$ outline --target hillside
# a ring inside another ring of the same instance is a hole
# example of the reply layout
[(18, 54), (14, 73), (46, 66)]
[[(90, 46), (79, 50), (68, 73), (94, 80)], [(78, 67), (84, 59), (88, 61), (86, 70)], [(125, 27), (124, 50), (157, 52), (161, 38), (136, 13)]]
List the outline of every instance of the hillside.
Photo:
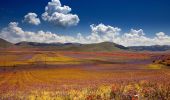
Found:
[(90, 44), (71, 43), (45, 43), (29, 42), (25, 42), (27, 41), (16, 43), (15, 45), (5, 40), (0, 38), (0, 48), (2, 49), (12, 47), (14, 50), (15, 48), (22, 49), (35, 49), (35, 48), (39, 50), (47, 50), (56, 51), (54, 50), (63, 51), (77, 51), (90, 52), (94, 51), (103, 52), (117, 51), (121, 50), (138, 51), (166, 51), (170, 50), (170, 46), (166, 45), (161, 45), (163, 46), (159, 45), (147, 46), (137, 46), (125, 47), (121, 45), (111, 42), (94, 43)]
[(13, 46), (13, 44), (5, 40), (0, 38), (0, 48), (7, 48)]
[(154, 45), (152, 46), (134, 46), (128, 47), (129, 49), (137, 51), (165, 51), (170, 50), (170, 46), (168, 45)]
[(156, 64), (161, 64), (166, 66), (170, 66), (170, 55), (168, 54), (166, 55), (162, 55), (158, 57), (156, 57), (158, 58), (154, 60), (153, 63)]
[(27, 42), (19, 42), (21, 43), (17, 43), (16, 45), (22, 47), (26, 47), (39, 48), (48, 50), (52, 50), (67, 51), (87, 51), (89, 52), (94, 51), (98, 51), (107, 52), (117, 50), (125, 50), (129, 49), (125, 47), (111, 42), (93, 43), (95, 44), (87, 44), (71, 43), (63, 43), (65, 44), (59, 43), (43, 43)]

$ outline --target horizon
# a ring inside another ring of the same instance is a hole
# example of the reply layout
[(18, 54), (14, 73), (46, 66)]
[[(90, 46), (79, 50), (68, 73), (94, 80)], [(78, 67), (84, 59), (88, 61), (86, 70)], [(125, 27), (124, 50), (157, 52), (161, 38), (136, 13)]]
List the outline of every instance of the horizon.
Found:
[[(15, 43), (9, 42), (8, 40), (2, 39), (5, 40), (6, 42), (13, 43), (11, 44), (16, 45), (22, 43), (32, 43), (45, 44), (50, 44), (48, 45), (53, 44), (64, 44), (62, 45), (69, 44), (78, 44), (82, 45), (95, 44), (107, 43), (111, 43), (125, 47), (128, 47), (126, 48), (131, 47), (147, 47), (158, 46), (162, 46), (160, 47), (165, 46), (170, 46), (170, 45), (156, 45), (142, 46), (144, 45), (138, 46), (126, 46), (112, 42), (108, 41), (105, 41), (97, 43), (83, 43), (71, 42), (73, 43), (69, 42), (64, 43), (60, 42), (48, 42), (50, 43), (46, 42), (36, 42), (26, 41), (22, 41)], [(1, 39), (3, 38), (0, 38)], [(159, 51), (159, 50), (158, 49), (158, 51)], [(164, 50), (163, 49), (163, 51), (164, 51)]]
[[(21, 3), (17, 0), (10, 1), (13, 3), (8, 3), (8, 0), (2, 2), (0, 5), (0, 18), (2, 19), (0, 22), (0, 38), (4, 39), (10, 42), (15, 43), (23, 41), (46, 43), (54, 42), (53, 43), (61, 42), (62, 43), (80, 43), (85, 44), (107, 42), (111, 42), (125, 46), (139, 46), (162, 45), (170, 45), (170, 29), (168, 28), (170, 24), (170, 15), (168, 12), (170, 11), (170, 7), (168, 6), (170, 3), (168, 0), (158, 1), (153, 1), (141, 0), (137, 1), (131, 0), (130, 2), (126, 1), (120, 1), (116, 0), (112, 1), (111, 0), (99, 1), (78, 1), (54, 0), (39, 1), (35, 3), (33, 0), (28, 1), (24, 0)], [(88, 8), (86, 7), (88, 4)], [(39, 7), (36, 6), (39, 5)]]

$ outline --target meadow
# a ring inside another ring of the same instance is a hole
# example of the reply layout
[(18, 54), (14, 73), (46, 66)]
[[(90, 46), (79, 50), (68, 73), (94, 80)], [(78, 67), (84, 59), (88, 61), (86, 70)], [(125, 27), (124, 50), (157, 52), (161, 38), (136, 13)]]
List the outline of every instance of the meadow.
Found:
[[(169, 59), (169, 53), (167, 52), (159, 52), (155, 53), (151, 52), (129, 52), (125, 51), (107, 52), (73, 52), (39, 51), (7, 51), (5, 52), (0, 52), (0, 100), (170, 100), (170, 70), (168, 64), (167, 64), (169, 60), (165, 63), (164, 59)], [(164, 64), (159, 62), (163, 60)]]

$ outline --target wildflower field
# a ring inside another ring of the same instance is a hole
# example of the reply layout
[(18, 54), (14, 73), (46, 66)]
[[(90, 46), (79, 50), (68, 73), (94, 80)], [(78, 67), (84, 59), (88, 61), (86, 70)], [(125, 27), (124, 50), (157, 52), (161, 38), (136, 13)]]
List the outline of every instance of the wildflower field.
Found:
[(169, 57), (170, 57), (168, 52), (159, 52), (155, 53), (147, 52), (109, 52), (57, 52), (34, 51), (30, 52), (26, 51), (22, 51), (20, 52), (0, 52), (0, 100), (170, 100), (170, 70), (168, 65)]

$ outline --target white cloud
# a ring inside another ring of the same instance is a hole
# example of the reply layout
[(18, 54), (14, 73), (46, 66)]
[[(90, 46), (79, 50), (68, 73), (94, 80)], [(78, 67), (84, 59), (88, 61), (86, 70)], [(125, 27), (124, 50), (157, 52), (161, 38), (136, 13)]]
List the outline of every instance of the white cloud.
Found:
[[(156, 33), (154, 37), (153, 38), (147, 37), (142, 29), (137, 30), (133, 29), (130, 30), (130, 32), (122, 34), (119, 33), (121, 33), (121, 29), (116, 27), (109, 26), (109, 25), (100, 24), (98, 25), (91, 25), (91, 27), (92, 33), (88, 36), (84, 36), (84, 37), (80, 34), (79, 33), (79, 38), (81, 35), (81, 40), (78, 40), (82, 43), (97, 43), (107, 41), (113, 42), (119, 44), (126, 46), (139, 46), (144, 45), (142, 46), (157, 45), (169, 45), (170, 43), (170, 36), (169, 36), (162, 32)], [(81, 41), (82, 40), (84, 41)]]
[(154, 37), (152, 38), (146, 36), (142, 29), (138, 30), (136, 30), (132, 29), (129, 33), (126, 33), (122, 36), (121, 41), (122, 43), (120, 44), (127, 46), (137, 46), (144, 45), (142, 46), (157, 45), (169, 45), (170, 43), (170, 36), (166, 35), (164, 35), (166, 34), (162, 32), (156, 33)]
[(121, 41), (122, 43), (120, 44), (123, 44), (127, 46), (132, 46), (133, 43), (133, 46), (144, 45), (150, 45), (148, 44), (152, 43), (150, 38), (147, 38), (145, 35), (145, 34), (142, 29), (137, 30), (131, 29), (132, 30), (128, 33), (124, 33), (121, 37)]
[(163, 32), (158, 32), (160, 33), (156, 33), (156, 38), (155, 36), (154, 41), (158, 42), (155, 44), (160, 45), (170, 45), (170, 36), (167, 35)]
[(24, 31), (23, 29), (18, 26), (18, 23), (14, 22), (10, 22), (12, 23), (9, 23), (8, 27), (2, 29), (0, 33), (0, 37), (9, 41), (13, 43), (16, 43), (22, 41), (38, 42), (50, 43), (51, 42), (63, 42), (61, 43), (72, 41), (76, 40), (73, 38), (75, 37), (65, 36), (60, 36), (56, 34), (49, 32), (45, 32), (41, 30), (37, 32)]
[(73, 43), (73, 42), (78, 43), (86, 43), (84, 44), (92, 43), (96, 43), (108, 41), (112, 42), (126, 46), (130, 46), (151, 45), (169, 45), (170, 43), (170, 36), (169, 36), (162, 32), (156, 33), (154, 37), (152, 38), (147, 37), (142, 29), (137, 30), (133, 29), (129, 32), (128, 33), (120, 34), (121, 30), (120, 28), (114, 27), (107, 25), (107, 26), (103, 24), (95, 25), (91, 25), (91, 34), (87, 36), (84, 36), (80, 33), (76, 34), (78, 35), (74, 37), (72, 36), (62, 36), (55, 33), (49, 32), (45, 32), (41, 30), (37, 32), (25, 31), (17, 25), (19, 24), (15, 22), (10, 22), (12, 23), (9, 23), (8, 27), (4, 28), (0, 31), (0, 38), (2, 38), (14, 43), (16, 43), (22, 41), (41, 42), (50, 43), (50, 42)]
[(80, 20), (78, 16), (79, 15), (73, 14), (70, 13), (72, 9), (68, 6), (62, 6), (60, 0), (53, 0), (50, 2), (47, 3), (49, 4), (45, 7), (45, 11), (42, 15), (42, 18), (43, 20), (54, 24), (55, 25), (66, 27), (70, 26), (74, 26), (78, 24)]
[(28, 14), (24, 16), (24, 18), (23, 22), (24, 22), (35, 25), (39, 25), (41, 23), (39, 18), (36, 17), (38, 17), (36, 13), (28, 13)]
[(84, 38), (89, 41), (85, 41), (91, 43), (92, 42), (93, 43), (97, 43), (105, 41), (112, 41), (118, 37), (121, 30), (120, 28), (114, 27), (107, 25), (107, 26), (103, 24), (96, 25), (92, 24), (94, 25), (90, 25), (92, 33), (91, 31), (91, 34), (88, 36)]
[(106, 34), (119, 35), (119, 32), (122, 30), (120, 28), (109, 26), (110, 25), (107, 26), (101, 23), (102, 24), (96, 25), (92, 24), (94, 25), (90, 25), (92, 32), (93, 33), (98, 34), (102, 34), (100, 35)]
[(132, 30), (128, 33), (126, 33), (125, 32), (124, 37), (131, 39), (130, 38), (134, 39), (132, 38), (139, 38), (145, 35), (145, 34), (142, 29), (137, 30), (131, 29)]

